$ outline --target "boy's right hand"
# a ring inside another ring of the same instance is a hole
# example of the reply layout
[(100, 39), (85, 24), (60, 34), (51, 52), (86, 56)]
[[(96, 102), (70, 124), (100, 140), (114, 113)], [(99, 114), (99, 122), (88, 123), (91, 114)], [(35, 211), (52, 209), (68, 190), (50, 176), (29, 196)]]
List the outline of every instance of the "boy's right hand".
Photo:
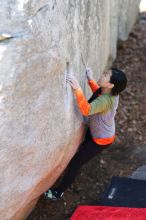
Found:
[(88, 68), (86, 68), (85, 73), (86, 76), (88, 80), (94, 79), (93, 78), (93, 73), (92, 69)]
[(67, 74), (66, 80), (68, 84), (69, 83), (74, 90), (79, 89), (77, 88), (81, 88), (80, 87), (79, 83), (75, 76), (71, 74)]

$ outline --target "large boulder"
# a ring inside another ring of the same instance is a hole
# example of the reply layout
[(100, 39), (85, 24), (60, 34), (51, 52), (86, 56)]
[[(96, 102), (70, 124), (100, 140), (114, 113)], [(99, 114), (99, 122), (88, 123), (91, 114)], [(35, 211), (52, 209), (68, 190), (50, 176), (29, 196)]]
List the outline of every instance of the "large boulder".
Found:
[(79, 0), (72, 1), (68, 0), (20, 0), (10, 1), (1, 0), (0, 3), (0, 197), (0, 220), (13, 220), (24, 219), (32, 209), (36, 203), (39, 197), (46, 189), (52, 185), (63, 171), (74, 154), (78, 146), (83, 139), (85, 130), (83, 119), (79, 111), (70, 86), (66, 85), (65, 76), (67, 69), (74, 71), (88, 99), (91, 94), (85, 79), (83, 60), (87, 66), (93, 67), (94, 75), (96, 81), (109, 61), (115, 59), (117, 42), (118, 38), (125, 40), (127, 37), (136, 19), (138, 12), (140, 0), (87, 0), (83, 1)]

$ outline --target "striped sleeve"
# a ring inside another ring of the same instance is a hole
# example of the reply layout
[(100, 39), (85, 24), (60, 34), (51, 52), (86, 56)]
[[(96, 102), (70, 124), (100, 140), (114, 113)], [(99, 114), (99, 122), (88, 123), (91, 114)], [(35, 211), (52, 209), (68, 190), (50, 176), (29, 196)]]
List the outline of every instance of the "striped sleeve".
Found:
[(90, 110), (91, 107), (83, 93), (82, 89), (80, 88), (75, 90), (74, 91), (74, 92), (77, 102), (79, 108), (81, 112), (84, 116), (87, 116), (89, 114)]
[(74, 92), (77, 102), (79, 108), (81, 113), (85, 116), (92, 115), (98, 113), (102, 113), (107, 112), (110, 108), (111, 110), (112, 102), (109, 97), (109, 95), (102, 95), (97, 98), (91, 103), (89, 104), (86, 98), (83, 93), (82, 89), (80, 88), (76, 90), (74, 90)]
[(93, 101), (90, 105), (90, 110), (88, 115), (92, 115), (98, 113), (102, 113), (107, 112), (110, 108), (111, 110), (111, 106), (112, 104), (108, 95), (102, 95), (100, 96)]
[(91, 79), (93, 80), (88, 80), (88, 84), (90, 87), (93, 93), (97, 90), (99, 89), (99, 85), (97, 84), (95, 80)]

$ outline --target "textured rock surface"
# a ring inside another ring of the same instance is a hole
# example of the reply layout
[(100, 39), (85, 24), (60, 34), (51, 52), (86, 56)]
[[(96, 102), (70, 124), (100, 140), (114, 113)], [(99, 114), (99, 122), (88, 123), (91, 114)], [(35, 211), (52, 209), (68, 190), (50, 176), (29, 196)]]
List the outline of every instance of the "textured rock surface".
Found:
[[(72, 1), (46, 0), (38, 1), (34, 0), (8, 1), (1, 0), (0, 5), (0, 114), (0, 196), (0, 219), (22, 219), (32, 208), (35, 204), (38, 198), (47, 188), (53, 184), (65, 167), (77, 148), (83, 137), (84, 129), (81, 116), (76, 105), (71, 89), (65, 85), (65, 79), (66, 63), (69, 62), (74, 70), (87, 97), (89, 97), (90, 92), (86, 85), (83, 73), (84, 69), (81, 57), (84, 59), (87, 65), (92, 67), (95, 72), (94, 77), (96, 80), (107, 64), (109, 59), (114, 59), (116, 55), (116, 46), (118, 38), (125, 40), (135, 21), (138, 11), (139, 0), (105, 0), (103, 5), (103, 0), (85, 1)], [(4, 37), (4, 33), (10, 34)]]
[(140, 167), (135, 170), (130, 177), (134, 179), (146, 180), (146, 165), (144, 165)]

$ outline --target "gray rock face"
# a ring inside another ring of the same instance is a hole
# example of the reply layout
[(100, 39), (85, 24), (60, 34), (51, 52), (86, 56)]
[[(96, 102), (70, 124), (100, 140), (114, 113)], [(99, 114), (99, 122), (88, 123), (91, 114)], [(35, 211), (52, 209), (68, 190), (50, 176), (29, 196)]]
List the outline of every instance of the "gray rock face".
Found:
[(144, 165), (140, 167), (135, 170), (130, 177), (130, 178), (135, 179), (146, 180), (146, 165)]
[(39, 196), (49, 187), (54, 183), (64, 169), (76, 150), (84, 135), (84, 127), (82, 117), (77, 106), (70, 87), (65, 84), (65, 74), (67, 66), (67, 62), (69, 62), (69, 68), (72, 68), (82, 87), (87, 97), (91, 94), (84, 77), (84, 66), (82, 60), (82, 56), (87, 66), (93, 67), (94, 72), (94, 76), (96, 80), (104, 69), (109, 59), (115, 59), (116, 55), (116, 47), (118, 38), (125, 40), (127, 37), (137, 17), (140, 0), (103, 0), (84, 1), (78, 0), (73, 1), (67, 0), (20, 0), (10, 1), (1, 0), (0, 3), (0, 191), (0, 212), (1, 214), (0, 219), (5, 220), (22, 219), (26, 217), (35, 204)]

